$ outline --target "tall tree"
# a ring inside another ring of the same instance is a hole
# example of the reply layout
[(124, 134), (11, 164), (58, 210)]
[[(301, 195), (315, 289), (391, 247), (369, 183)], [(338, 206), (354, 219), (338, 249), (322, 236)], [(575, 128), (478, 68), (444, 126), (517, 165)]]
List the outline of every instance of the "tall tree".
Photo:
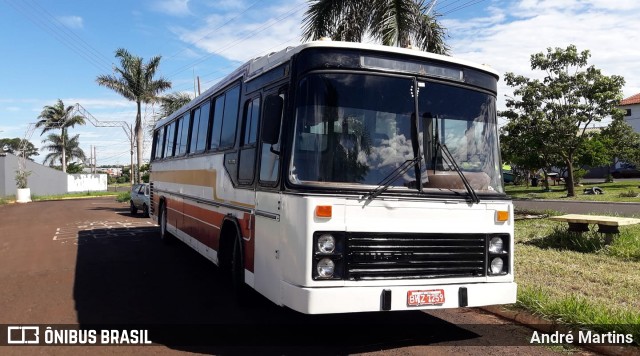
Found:
[(69, 138), (66, 132), (62, 133), (64, 134), (59, 135), (51, 133), (47, 137), (42, 143), (49, 143), (41, 148), (51, 151), (45, 158), (43, 163), (52, 166), (58, 161), (61, 162), (64, 170), (63, 157), (67, 157), (70, 160), (78, 159), (83, 161), (86, 160), (86, 156), (82, 149), (79, 146), (79, 134)]
[[(137, 148), (137, 166), (140, 167), (142, 163), (143, 139), (144, 132), (142, 123), (141, 108), (142, 103), (147, 104), (157, 102), (159, 93), (171, 88), (171, 83), (163, 78), (155, 79), (156, 74), (161, 60), (161, 56), (152, 57), (148, 62), (144, 63), (142, 58), (133, 55), (125, 49), (121, 48), (115, 52), (115, 57), (120, 60), (120, 67), (114, 67), (115, 75), (104, 75), (98, 76), (96, 80), (99, 85), (104, 86), (113, 90), (127, 99), (136, 103), (137, 109), (134, 132)], [(139, 168), (138, 171), (136, 182), (141, 182), (141, 176)]]
[(9, 139), (5, 138), (0, 140), (0, 146), (4, 151), (5, 147), (7, 152), (17, 155), (24, 155), (25, 158), (33, 161), (33, 156), (39, 155), (38, 150), (31, 142), (24, 139), (18, 138)]
[[(34, 125), (37, 127), (42, 127), (41, 135), (49, 131), (58, 129), (62, 130), (59, 136), (63, 141), (67, 136), (67, 129), (75, 126), (76, 125), (84, 125), (85, 123), (84, 117), (80, 115), (71, 115), (75, 106), (65, 106), (62, 100), (58, 99), (57, 103), (51, 106), (45, 106), (38, 117), (39, 121)], [(62, 166), (62, 171), (66, 173), (66, 153), (63, 149), (61, 158)], [(64, 141), (61, 146), (65, 146)]]
[(528, 184), (529, 175), (542, 169), (546, 174), (550, 171), (552, 166), (558, 161), (558, 157), (551, 151), (547, 150), (544, 143), (546, 135), (544, 126), (537, 124), (538, 120), (521, 112), (510, 111), (512, 112), (501, 112), (500, 115), (508, 117), (509, 121), (500, 129), (500, 143), (502, 156), (503, 160), (518, 168), (518, 170), (526, 172), (526, 180)]
[(567, 182), (568, 196), (575, 196), (573, 169), (578, 150), (589, 137), (586, 133), (587, 127), (592, 123), (601, 121), (605, 117), (618, 115), (617, 105), (622, 97), (621, 89), (624, 84), (624, 78), (615, 75), (606, 76), (593, 66), (588, 66), (589, 50), (579, 52), (574, 45), (569, 45), (566, 49), (558, 48), (548, 48), (546, 54), (541, 52), (531, 56), (531, 69), (543, 71), (543, 80), (534, 79), (508, 72), (504, 77), (507, 85), (514, 87), (514, 95), (520, 98), (508, 98), (506, 102), (507, 110), (500, 115), (517, 120), (526, 117), (533, 118), (544, 134), (544, 147), (560, 156), (567, 167), (568, 173)]
[(417, 0), (373, 0), (369, 1), (355, 0), (310, 0), (303, 22), (303, 37), (304, 41), (317, 39), (327, 36), (337, 40), (355, 42), (362, 42), (368, 34), (385, 45), (405, 47), (412, 45), (417, 47), (424, 51), (441, 54), (447, 54), (449, 49), (445, 42), (445, 30), (436, 19), (437, 15), (430, 15), (433, 1)]
[(625, 122), (622, 117), (615, 117), (607, 127), (602, 130), (601, 136), (609, 154), (609, 163), (615, 165), (618, 160), (638, 165), (640, 163), (640, 134), (634, 131), (632, 127)]

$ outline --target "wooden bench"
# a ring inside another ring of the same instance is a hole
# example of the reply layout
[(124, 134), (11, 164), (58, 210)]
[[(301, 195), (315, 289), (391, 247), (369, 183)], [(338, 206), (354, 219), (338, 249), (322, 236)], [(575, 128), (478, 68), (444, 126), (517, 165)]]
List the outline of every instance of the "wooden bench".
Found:
[(581, 233), (589, 230), (589, 224), (598, 224), (598, 232), (605, 234), (605, 244), (609, 244), (612, 242), (614, 235), (619, 234), (618, 226), (640, 224), (640, 219), (623, 217), (605, 216), (590, 215), (572, 214), (550, 217), (550, 220), (568, 222), (568, 231), (572, 232)]

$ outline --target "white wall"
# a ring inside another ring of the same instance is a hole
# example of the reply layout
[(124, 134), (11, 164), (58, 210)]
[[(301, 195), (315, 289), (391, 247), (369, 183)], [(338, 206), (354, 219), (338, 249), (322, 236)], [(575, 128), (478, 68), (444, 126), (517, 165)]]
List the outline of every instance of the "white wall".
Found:
[(107, 191), (107, 174), (71, 174), (67, 176), (68, 186), (68, 193), (76, 192), (99, 191)]
[[(75, 192), (100, 191), (107, 191), (107, 174), (74, 174), (70, 175), (55, 169), (41, 165), (28, 160), (25, 162), (26, 170), (31, 173), (28, 178), (28, 185), (33, 195), (54, 195)], [(0, 197), (16, 195), (15, 173), (18, 168), (19, 158), (12, 154), (8, 153), (0, 155)]]
[(640, 133), (640, 104), (636, 104), (632, 105), (626, 105), (620, 108), (624, 110), (630, 109), (631, 111), (631, 116), (625, 116), (624, 118), (625, 122), (631, 126), (634, 130), (636, 132)]

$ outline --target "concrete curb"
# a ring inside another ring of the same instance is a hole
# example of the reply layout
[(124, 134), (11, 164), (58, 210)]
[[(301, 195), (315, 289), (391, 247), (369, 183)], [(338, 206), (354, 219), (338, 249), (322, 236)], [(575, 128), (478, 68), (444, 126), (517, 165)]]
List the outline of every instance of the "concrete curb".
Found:
[[(564, 334), (573, 331), (573, 335), (577, 335), (577, 330), (571, 328), (565, 325), (556, 323), (542, 318), (521, 310), (510, 310), (500, 306), (487, 306), (479, 308), (489, 313), (493, 314), (502, 318), (522, 324), (532, 329), (546, 333), (552, 333), (557, 331)], [(573, 344), (582, 348), (605, 355), (614, 356), (631, 356), (640, 354), (640, 347), (628, 346), (619, 346), (617, 345), (609, 346), (589, 344), (581, 344), (575, 341)]]
[(529, 201), (538, 202), (556, 202), (574, 204), (610, 204), (633, 205), (640, 205), (640, 202), (623, 202), (601, 201), (586, 201), (582, 200), (582, 201), (571, 200), (549, 199), (534, 199), (516, 198), (512, 198), (512, 201), (520, 201), (525, 202)]

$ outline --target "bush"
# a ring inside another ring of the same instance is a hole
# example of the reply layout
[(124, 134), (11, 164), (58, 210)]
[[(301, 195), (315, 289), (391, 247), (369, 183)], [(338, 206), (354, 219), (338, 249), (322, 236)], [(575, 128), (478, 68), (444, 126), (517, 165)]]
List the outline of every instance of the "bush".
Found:
[(583, 169), (577, 169), (573, 171), (574, 177), (574, 184), (576, 184), (580, 183), (585, 175), (586, 175), (587, 171)]
[(117, 197), (116, 200), (119, 202), (129, 202), (131, 199), (130, 191), (126, 191), (124, 192), (120, 192)]
[(638, 193), (634, 190), (632, 189), (625, 192), (619, 193), (619, 196), (622, 197), (629, 197), (631, 198), (638, 197)]

